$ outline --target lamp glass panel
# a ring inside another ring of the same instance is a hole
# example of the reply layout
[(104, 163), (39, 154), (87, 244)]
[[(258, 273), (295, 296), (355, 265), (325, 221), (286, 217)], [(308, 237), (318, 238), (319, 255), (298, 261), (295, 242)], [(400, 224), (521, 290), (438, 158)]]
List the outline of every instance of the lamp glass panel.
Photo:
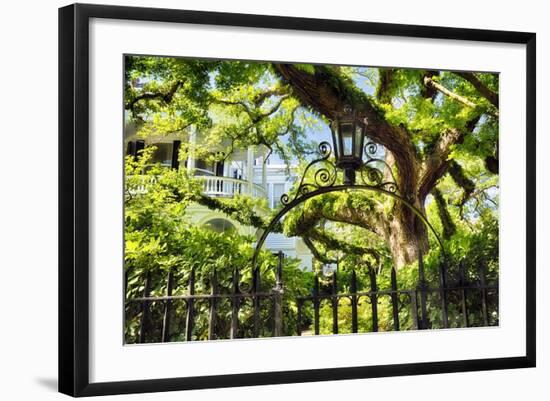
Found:
[(338, 157), (339, 155), (339, 141), (337, 133), (337, 126), (338, 125), (335, 124), (331, 125), (331, 130), (333, 142), (334, 150), (333, 148), (334, 154), (334, 155)]
[(340, 123), (340, 132), (342, 147), (342, 152), (343, 156), (353, 156), (353, 123)]
[(355, 142), (354, 149), (355, 155), (357, 158), (361, 158), (362, 154), (363, 142), (363, 127), (359, 124), (357, 124), (355, 128)]

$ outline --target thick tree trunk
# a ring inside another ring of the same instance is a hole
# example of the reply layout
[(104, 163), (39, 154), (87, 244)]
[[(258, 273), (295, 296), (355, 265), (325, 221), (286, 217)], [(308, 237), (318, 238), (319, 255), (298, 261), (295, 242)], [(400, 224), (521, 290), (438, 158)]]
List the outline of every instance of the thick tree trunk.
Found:
[[(420, 253), (424, 254), (429, 250), (428, 229), (425, 225), (407, 205), (397, 203), (395, 212), (391, 218), (386, 222), (384, 233), (385, 240), (391, 253), (395, 268), (398, 269), (417, 260)], [(414, 205), (423, 213), (425, 213), (422, 204), (418, 199)]]
[(390, 229), (386, 241), (391, 252), (395, 268), (398, 269), (417, 260), (420, 246), (419, 242), (426, 242), (421, 234), (412, 232), (401, 224), (396, 220), (394, 220), (389, 223)]

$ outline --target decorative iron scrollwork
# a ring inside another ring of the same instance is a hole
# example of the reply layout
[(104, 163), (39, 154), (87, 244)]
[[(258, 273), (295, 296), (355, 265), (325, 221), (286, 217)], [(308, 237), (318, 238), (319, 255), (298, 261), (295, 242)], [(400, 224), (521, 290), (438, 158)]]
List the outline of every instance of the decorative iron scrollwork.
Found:
[[(254, 270), (258, 269), (257, 262), (260, 251), (268, 236), (274, 228), (287, 213), (298, 205), (312, 198), (328, 193), (350, 190), (370, 191), (383, 194), (401, 203), (411, 210), (434, 235), (443, 253), (443, 257), (446, 258), (443, 242), (437, 232), (427, 219), (424, 213), (415, 206), (412, 200), (406, 196), (401, 195), (391, 168), (385, 160), (378, 155), (378, 145), (370, 141), (363, 148), (365, 159), (361, 161), (361, 165), (353, 170), (359, 172), (360, 182), (355, 183), (355, 179), (347, 184), (344, 179), (342, 184), (336, 182), (338, 177), (336, 164), (331, 161), (332, 147), (326, 142), (322, 142), (319, 146), (320, 157), (314, 160), (308, 164), (297, 188), (292, 195), (284, 194), (280, 198), (283, 206), (271, 220), (258, 239), (252, 259), (252, 265)], [(254, 284), (244, 290), (253, 290)], [(321, 165), (316, 169), (317, 164)]]
[[(335, 186), (337, 178), (337, 170), (336, 166), (330, 159), (332, 152), (331, 145), (327, 142), (323, 142), (318, 145), (320, 157), (310, 162), (305, 169), (300, 182), (294, 194), (290, 196), (287, 192), (280, 197), (281, 203), (285, 206), (297, 199), (311, 192), (322, 188)], [(365, 161), (358, 169), (361, 184), (374, 188), (379, 188), (394, 193), (399, 193), (399, 189), (391, 168), (384, 159), (377, 157), (378, 147), (376, 143), (369, 141), (364, 146)], [(380, 167), (385, 166), (384, 172)], [(353, 188), (352, 184), (349, 188)]]
[[(287, 205), (297, 198), (317, 189), (334, 185), (336, 181), (337, 175), (336, 166), (329, 159), (332, 153), (332, 148), (328, 142), (321, 142), (318, 147), (320, 155), (320, 157), (310, 162), (304, 171), (302, 178), (294, 196), (292, 197), (286, 193), (281, 196), (281, 202), (283, 205)], [(322, 166), (313, 173), (313, 179), (309, 178), (308, 172), (317, 164), (322, 164)]]
[[(375, 142), (369, 141), (364, 145), (364, 152), (366, 159), (359, 170), (361, 179), (364, 185), (366, 185), (384, 189), (393, 193), (398, 193), (398, 187), (392, 170), (385, 160), (378, 157), (377, 158), (378, 146)], [(382, 164), (385, 168), (384, 172), (379, 168)]]

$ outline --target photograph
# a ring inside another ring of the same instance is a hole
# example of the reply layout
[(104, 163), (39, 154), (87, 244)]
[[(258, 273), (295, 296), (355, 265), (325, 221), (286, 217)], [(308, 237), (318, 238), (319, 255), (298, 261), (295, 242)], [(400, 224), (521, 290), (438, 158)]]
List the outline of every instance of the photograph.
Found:
[(368, 379), (374, 395), (386, 394), (388, 382), (397, 393), (410, 398), (412, 388), (430, 386), (438, 395), (451, 387), (461, 373), (478, 382), (481, 391), (492, 376), (491, 390), (500, 387), (508, 369), (524, 376), (537, 365), (536, 154), (545, 152), (536, 144), (537, 34), (523, 24), (469, 24), (471, 12), (447, 21), (360, 17), (352, 11), (314, 15), (311, 8), (285, 16), (270, 12), (139, 7), (124, 5), (74, 4), (59, 8), (58, 53), (58, 304), (58, 391), (71, 397), (249, 387), (237, 395), (265, 386), (291, 384), (334, 398), (353, 384)]
[(112, 132), (124, 142), (118, 174), (124, 177), (123, 199), (124, 261), (120, 271), (124, 285), (123, 338), (124, 345), (218, 341), (295, 336), (306, 342), (313, 336), (354, 335), (421, 330), (468, 330), (499, 326), (499, 72), (377, 66), (302, 63), (283, 61), (201, 58), (184, 55), (123, 54), (123, 132)]

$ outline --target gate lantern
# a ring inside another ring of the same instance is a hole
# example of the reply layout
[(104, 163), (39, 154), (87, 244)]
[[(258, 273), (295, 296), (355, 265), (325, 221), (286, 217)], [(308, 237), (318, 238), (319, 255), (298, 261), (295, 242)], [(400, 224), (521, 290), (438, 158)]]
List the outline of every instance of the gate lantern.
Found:
[(355, 172), (363, 165), (362, 158), (364, 140), (366, 133), (367, 119), (358, 119), (354, 110), (349, 106), (345, 106), (343, 113), (337, 114), (335, 119), (331, 123), (331, 128), (335, 158), (337, 167), (343, 169), (344, 175), (344, 184), (354, 185), (355, 181)]

